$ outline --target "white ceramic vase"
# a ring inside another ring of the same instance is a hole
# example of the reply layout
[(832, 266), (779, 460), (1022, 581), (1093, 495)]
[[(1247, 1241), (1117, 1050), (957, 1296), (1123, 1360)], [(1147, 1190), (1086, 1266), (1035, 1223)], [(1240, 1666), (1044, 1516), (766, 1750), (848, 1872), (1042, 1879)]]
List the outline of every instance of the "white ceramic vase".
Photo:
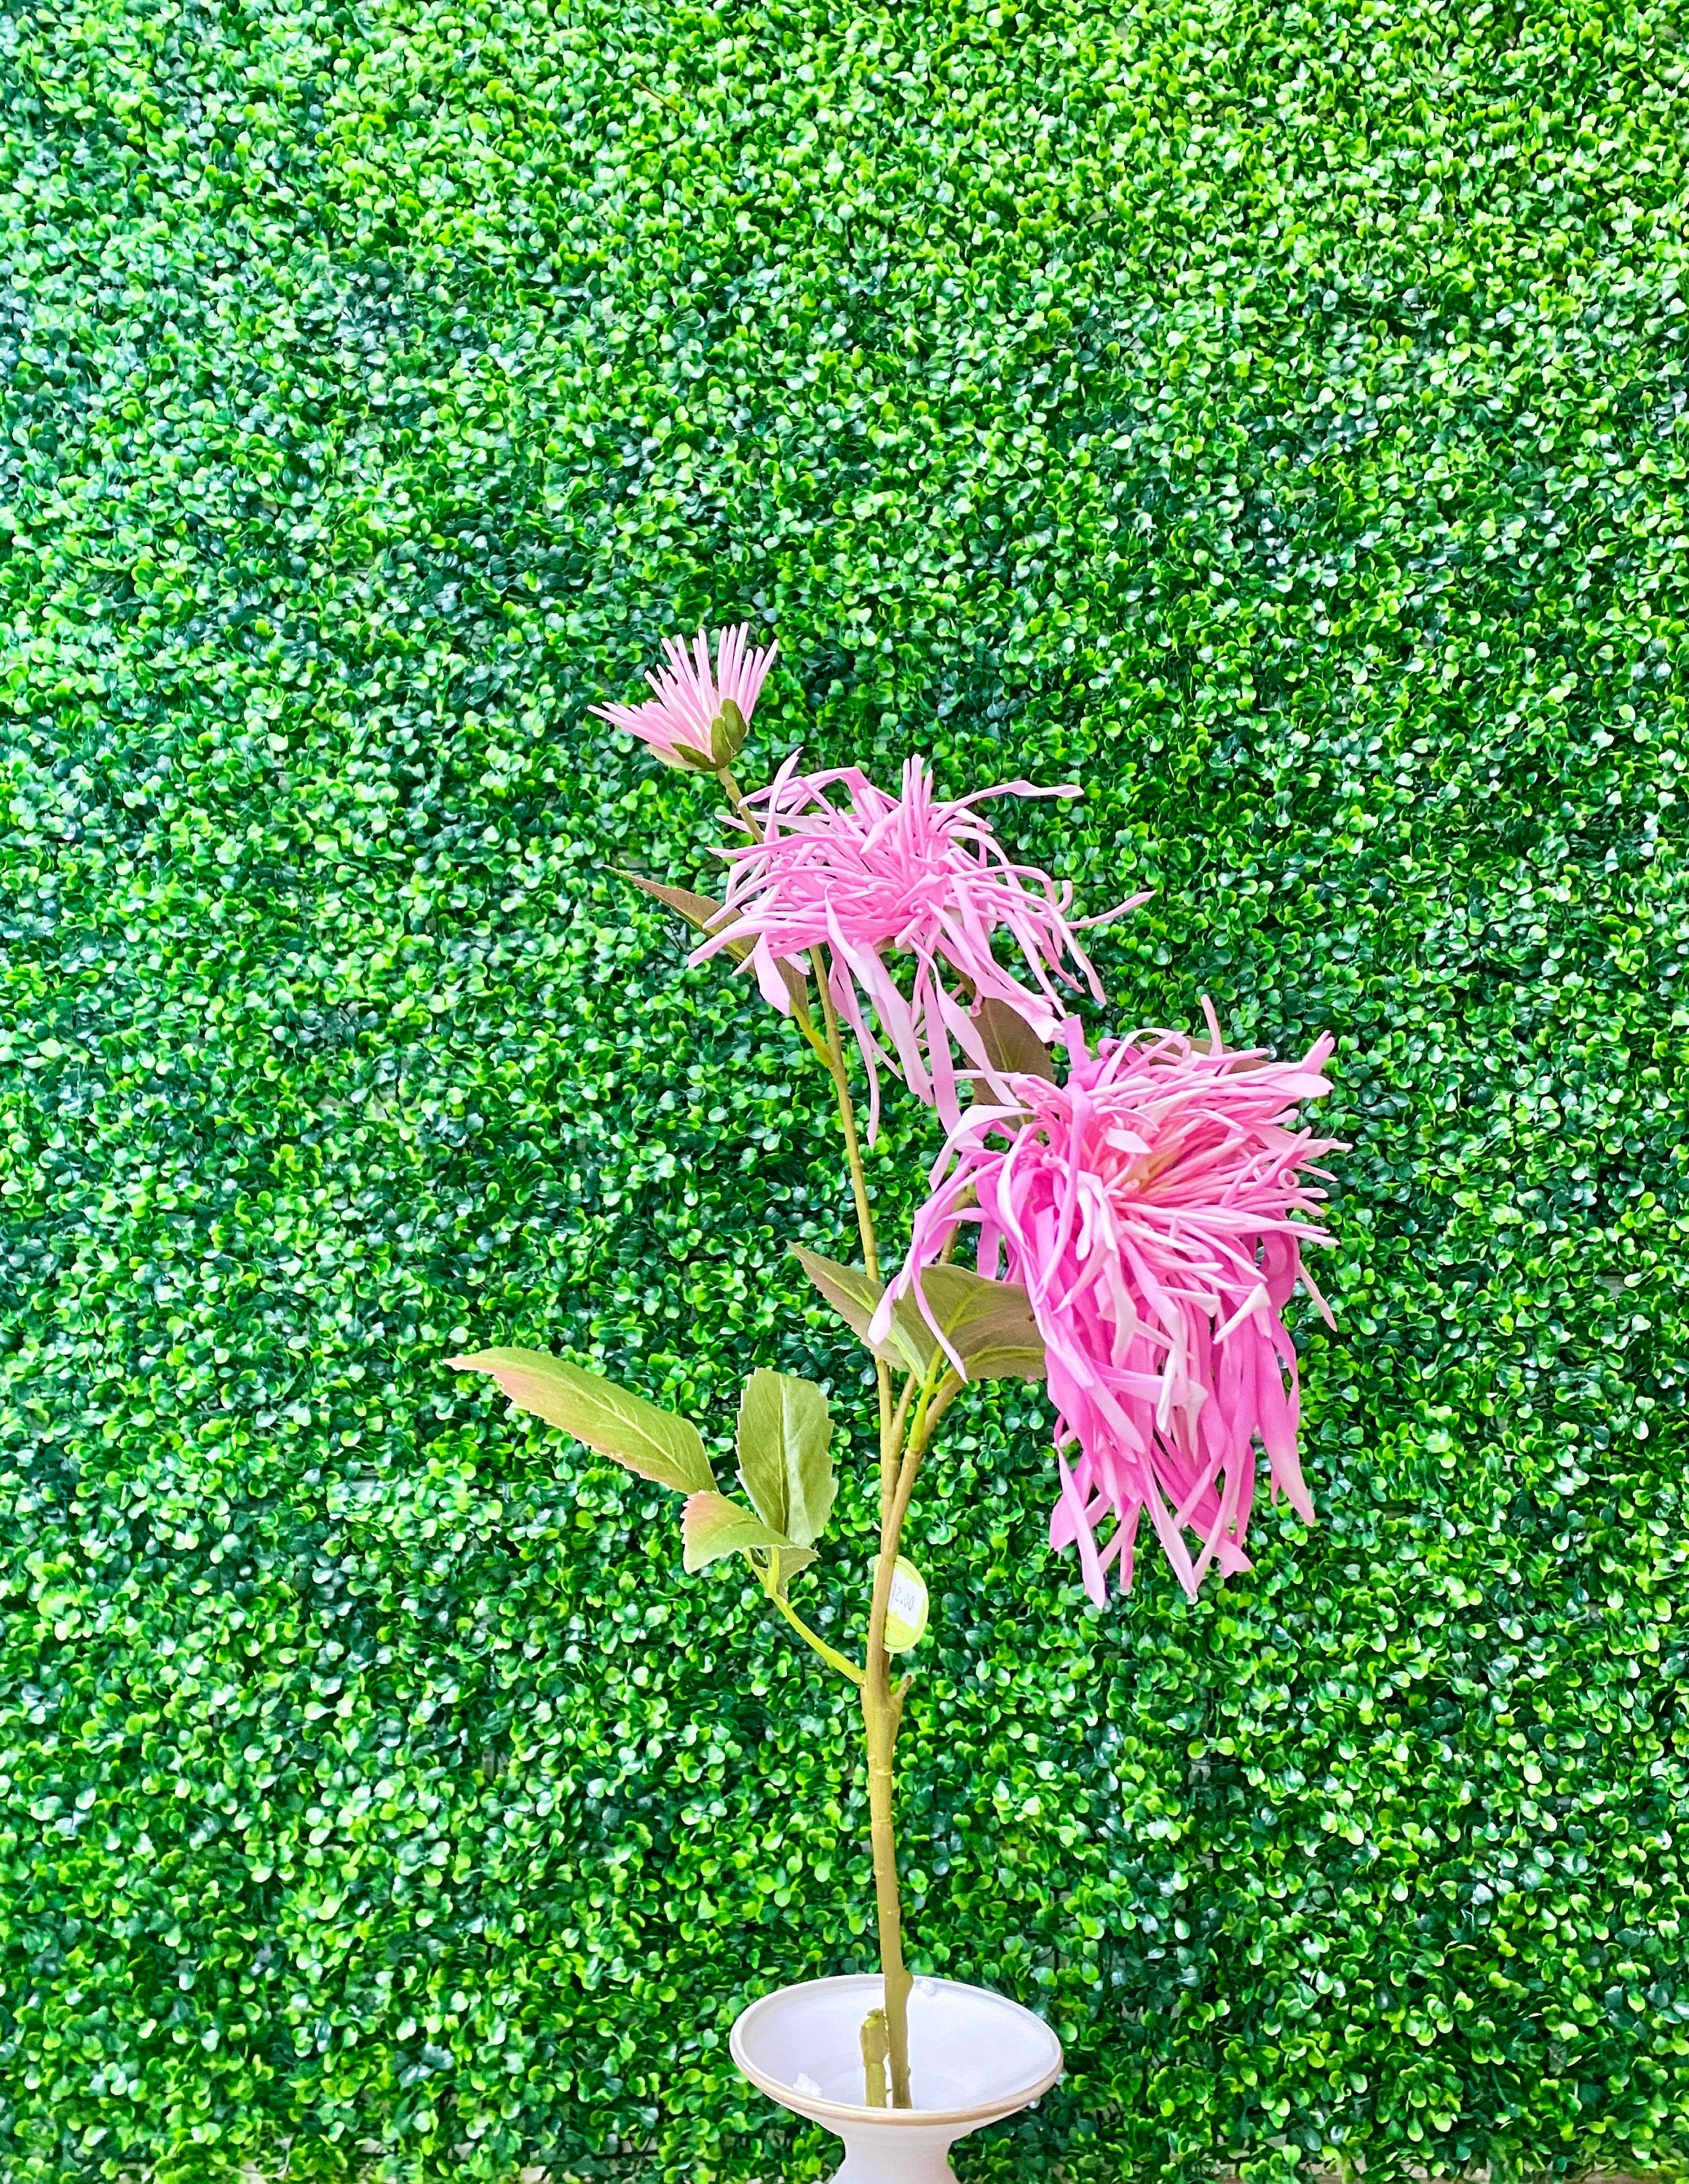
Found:
[(1034, 2103), (1062, 2074), (1062, 2049), (1047, 2024), (1017, 2003), (975, 1986), (936, 1979), (917, 1979), (909, 2004), (911, 2107), (905, 2110), (864, 2106), (860, 2033), (863, 2020), (883, 1998), (878, 1973), (822, 1979), (778, 1991), (750, 2005), (735, 2021), (730, 2042), (733, 2061), (750, 2081), (776, 2102), (834, 2132), (843, 2140), (846, 2156), (832, 2184), (956, 2184), (948, 2150), (958, 2138)]

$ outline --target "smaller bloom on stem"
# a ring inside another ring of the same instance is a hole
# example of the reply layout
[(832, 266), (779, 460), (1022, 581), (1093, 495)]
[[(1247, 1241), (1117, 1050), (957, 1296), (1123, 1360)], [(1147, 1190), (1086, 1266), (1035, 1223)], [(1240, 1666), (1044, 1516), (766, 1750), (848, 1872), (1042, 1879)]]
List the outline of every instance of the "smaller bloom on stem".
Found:
[(1212, 1042), (1205, 1050), (1175, 1033), (1150, 1033), (1087, 1050), (1077, 1020), (1063, 1027), (1070, 1061), (1064, 1084), (1018, 1073), (989, 1079), (992, 1103), (969, 1110), (934, 1171), (934, 1193), (916, 1219), (909, 1261), (880, 1306), (912, 1291), (964, 1223), (977, 1227), (978, 1272), (1024, 1284), (1045, 1346), (1062, 1492), (1050, 1524), (1052, 1546), (1076, 1544), (1087, 1591), (1101, 1604), (1111, 1562), (1129, 1587), (1136, 1526), (1146, 1510), (1180, 1582), (1192, 1598), (1211, 1565), (1226, 1574), (1250, 1567), (1243, 1546), (1255, 1485), (1257, 1440), (1266, 1451), (1273, 1486), (1308, 1521), (1313, 1513), (1299, 1466), (1296, 1355), (1280, 1315), (1299, 1279), (1330, 1318), (1301, 1262), (1301, 1247), (1332, 1240), (1301, 1220), (1324, 1195), (1303, 1178), (1312, 1161), (1336, 1144), (1292, 1128), (1296, 1103), (1326, 1093), (1327, 1037), (1296, 1064), (1224, 1049), (1210, 1011)]
[[(1055, 982), (1101, 995), (1094, 969), (1076, 937), (1084, 926), (1104, 923), (1146, 899), (1138, 895), (1101, 918), (1072, 920), (1072, 886), (1011, 860), (978, 805), (991, 797), (1073, 797), (1075, 788), (1041, 789), (1017, 780), (952, 801), (939, 798), (919, 756), (906, 762), (900, 795), (884, 793), (856, 766), (804, 774), (794, 753), (768, 787), (746, 800), (761, 837), (721, 853), (731, 866), (723, 919), (693, 961), (743, 944), (765, 996), (784, 1013), (791, 1005), (779, 965), (803, 967), (812, 948), (828, 950), (832, 1000), (858, 1043), (871, 1083), (871, 1135), (878, 1122), (879, 1065), (889, 1066), (952, 1126), (960, 1117), (952, 1039), (974, 1069), (987, 1061), (970, 1008), (988, 998), (1006, 1003), (1045, 1036), (1066, 1013)], [(991, 941), (1001, 932), (1012, 943), (1019, 978), (995, 957)], [(887, 959), (901, 954), (912, 961), (906, 993)], [(870, 1009), (890, 1054), (868, 1024)]]
[(731, 763), (743, 745), (763, 682), (778, 649), (774, 642), (761, 651), (748, 646), (749, 625), (717, 631), (714, 671), (705, 632), (699, 631), (689, 655), (684, 641), (674, 637), (662, 640), (668, 666), (647, 671), (646, 680), (656, 695), (636, 705), (594, 705), (590, 711), (644, 740), (664, 762), (687, 771), (718, 772)]

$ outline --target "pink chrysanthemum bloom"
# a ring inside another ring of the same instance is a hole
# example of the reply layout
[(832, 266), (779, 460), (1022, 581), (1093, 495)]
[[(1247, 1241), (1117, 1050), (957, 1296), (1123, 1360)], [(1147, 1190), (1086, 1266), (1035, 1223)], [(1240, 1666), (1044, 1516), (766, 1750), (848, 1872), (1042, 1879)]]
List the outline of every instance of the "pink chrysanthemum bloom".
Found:
[[(950, 1136), (892, 1295), (914, 1290), (962, 1223), (977, 1223), (979, 1271), (1024, 1284), (1045, 1347), (1062, 1492), (1050, 1524), (1052, 1547), (1077, 1543), (1086, 1591), (1101, 1604), (1109, 1564), (1118, 1562), (1121, 1590), (1130, 1585), (1135, 1530), (1146, 1508), (1180, 1583), (1192, 1597), (1211, 1565), (1226, 1575), (1249, 1567), (1243, 1544), (1255, 1486), (1257, 1439), (1268, 1455), (1272, 1484), (1306, 1520), (1313, 1515), (1298, 1462), (1297, 1360), (1280, 1315), (1299, 1278), (1330, 1318), (1301, 1262), (1302, 1246), (1332, 1239), (1300, 1221), (1324, 1195), (1302, 1179), (1310, 1162), (1335, 1145), (1292, 1128), (1296, 1103), (1325, 1094), (1326, 1037), (1296, 1064), (1224, 1049), (1211, 1015), (1212, 1041), (1206, 1050), (1173, 1033), (1139, 1034), (1137, 1044), (1105, 1039), (1092, 1056), (1075, 1021), (1063, 1028), (1071, 1064), (1063, 1085), (1023, 1075), (990, 1079), (994, 1104), (973, 1108)], [(1096, 1530), (1111, 1516), (1114, 1529), (1104, 1545)]]
[[(951, 1038), (974, 1068), (986, 1058), (968, 1009), (986, 998), (1005, 1001), (1045, 1036), (1066, 1013), (1054, 981), (1101, 994), (1095, 972), (1076, 937), (1084, 926), (1101, 924), (1146, 899), (1140, 894), (1101, 918), (1071, 920), (1072, 887), (1009, 858), (977, 805), (991, 797), (1073, 797), (1078, 788), (1041, 789), (1017, 780), (950, 802), (939, 797), (919, 756), (905, 763), (900, 795), (885, 794), (855, 766), (805, 775), (793, 754), (768, 787), (748, 800), (757, 838), (721, 853), (730, 865), (724, 921), (693, 956), (694, 962), (743, 941), (764, 996), (783, 1013), (793, 1005), (782, 961), (804, 970), (812, 947), (829, 950), (832, 998), (861, 1048), (871, 1084), (871, 1134), (878, 1123), (879, 1064), (893, 1066), (918, 1097), (935, 1105), (951, 1126), (960, 1118)], [(1019, 953), (1029, 985), (996, 961), (991, 941), (1001, 932)], [(886, 959), (900, 954), (913, 959), (906, 994)], [(867, 1023), (870, 1007), (894, 1053), (889, 1055)]]
[(748, 624), (717, 632), (714, 671), (705, 632), (698, 632), (689, 656), (684, 640), (672, 637), (662, 640), (668, 666), (646, 673), (655, 697), (637, 705), (595, 705), (590, 711), (644, 740), (665, 762), (685, 770), (716, 772), (737, 755), (778, 644), (772, 643), (760, 651), (748, 646)]

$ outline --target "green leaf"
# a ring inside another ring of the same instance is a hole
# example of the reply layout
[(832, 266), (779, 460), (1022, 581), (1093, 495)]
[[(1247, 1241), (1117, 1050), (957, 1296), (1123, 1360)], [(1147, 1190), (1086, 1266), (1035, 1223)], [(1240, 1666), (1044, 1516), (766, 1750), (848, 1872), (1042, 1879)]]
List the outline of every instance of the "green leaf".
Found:
[(627, 1390), (546, 1353), (512, 1348), (492, 1350), (448, 1360), (454, 1370), (483, 1372), (493, 1377), (516, 1408), (535, 1414), (638, 1474), (683, 1493), (694, 1494), (714, 1485), (713, 1474), (699, 1432), (691, 1423), (655, 1407)]
[(994, 1069), (1001, 1072), (1034, 1075), (1053, 1083), (1056, 1079), (1056, 1067), (1051, 1049), (1040, 1040), (1030, 1025), (1010, 1005), (993, 997), (979, 1002), (973, 1013), (983, 1045)]
[[(724, 904), (696, 891), (655, 881), (620, 867), (613, 867), (618, 876), (677, 913), (698, 930), (707, 934), (718, 928), (727, 916)], [(751, 942), (741, 940), (727, 944), (727, 952), (740, 961), (750, 953)]]
[(661, 745), (653, 746), (655, 755), (671, 767), (680, 771), (714, 773), (720, 770), (713, 755), (707, 755), (683, 743), (671, 746)]
[(761, 1574), (765, 1590), (773, 1597), (784, 1599), (790, 1580), (819, 1558), (813, 1547), (789, 1546), (772, 1551), (767, 1568)]
[(923, 1372), (934, 1347), (932, 1334), (911, 1300), (900, 1300), (894, 1308), (891, 1329), (885, 1341), (877, 1346), (867, 1343), (867, 1330), (883, 1291), (883, 1284), (873, 1281), (864, 1270), (833, 1262), (794, 1245), (790, 1251), (819, 1291), (875, 1355), (906, 1371)]
[(1022, 1285), (989, 1280), (970, 1270), (949, 1265), (934, 1265), (924, 1270), (921, 1283), (934, 1317), (965, 1366), (965, 1376), (970, 1383), (999, 1377), (1043, 1380), (1046, 1370), (1044, 1343), (1033, 1317), (1027, 1291)]
[(759, 1514), (798, 1547), (807, 1547), (823, 1532), (833, 1505), (837, 1485), (830, 1451), (831, 1423), (825, 1394), (813, 1381), (759, 1368), (745, 1384), (739, 1412), (738, 1444), (740, 1479)]
[(685, 1570), (693, 1574), (729, 1552), (754, 1549), (787, 1549), (793, 1545), (752, 1512), (715, 1490), (694, 1493), (687, 1502), (683, 1517), (683, 1559)]
[[(923, 1288), (935, 1319), (963, 1363), (967, 1381), (1009, 1377), (1042, 1379), (1045, 1373), (1044, 1346), (1032, 1316), (1027, 1292), (1022, 1285), (990, 1281), (967, 1269), (939, 1264), (923, 1270)], [(844, 1267), (793, 1245), (794, 1255), (817, 1287), (863, 1340), (883, 1290), (862, 1269)], [(915, 1297), (905, 1296), (895, 1306), (890, 1334), (875, 1354), (916, 1373), (924, 1373), (939, 1344)]]
[(717, 769), (728, 766), (743, 748), (748, 732), (748, 726), (736, 702), (730, 699), (723, 701), (711, 724), (711, 755)]
[[(678, 913), (696, 929), (708, 935), (718, 930), (727, 916), (725, 905), (696, 891), (655, 881), (619, 867), (612, 867), (620, 877)], [(805, 1005), (807, 992), (806, 972), (793, 963), (782, 960), (778, 967), (795, 1006)], [(744, 939), (727, 942), (725, 952), (736, 962), (742, 962), (750, 952), (753, 943)]]

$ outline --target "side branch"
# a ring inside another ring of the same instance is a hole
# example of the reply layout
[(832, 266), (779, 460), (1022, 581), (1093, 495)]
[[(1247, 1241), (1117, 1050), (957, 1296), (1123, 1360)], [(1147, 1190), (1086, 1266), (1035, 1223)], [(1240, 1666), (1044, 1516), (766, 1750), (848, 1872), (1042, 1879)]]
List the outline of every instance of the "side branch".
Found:
[(855, 1686), (860, 1690), (864, 1683), (864, 1672), (848, 1658), (819, 1637), (795, 1612), (783, 1596), (770, 1594), (774, 1606), (801, 1638), (822, 1658)]

